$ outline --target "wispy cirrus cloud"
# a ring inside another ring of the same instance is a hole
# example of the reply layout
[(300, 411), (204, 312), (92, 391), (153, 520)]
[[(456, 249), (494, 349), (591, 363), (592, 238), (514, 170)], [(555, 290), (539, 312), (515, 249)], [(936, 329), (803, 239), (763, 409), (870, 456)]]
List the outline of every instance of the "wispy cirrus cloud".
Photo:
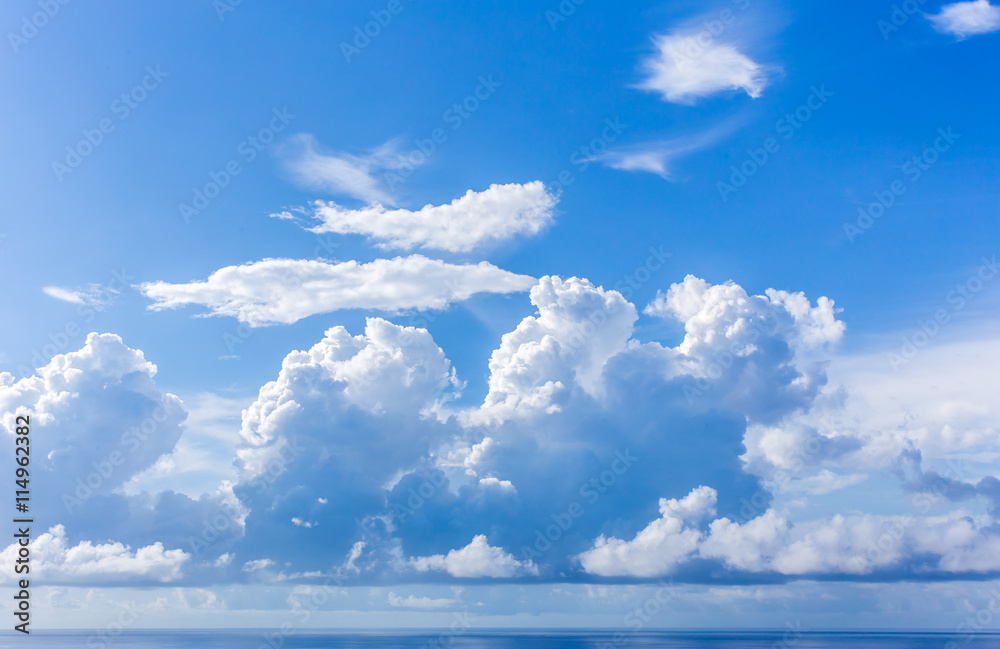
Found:
[(738, 126), (733, 120), (700, 133), (664, 140), (644, 142), (616, 149), (611, 149), (590, 159), (617, 170), (653, 173), (668, 181), (677, 179), (674, 170), (676, 161), (685, 156), (708, 148), (736, 130)]
[(969, 36), (988, 33), (1000, 30), (1000, 6), (993, 5), (987, 0), (973, 0), (944, 5), (939, 13), (934, 15), (928, 15), (935, 29), (943, 33), (951, 34), (963, 39)]
[(73, 304), (84, 305), (99, 311), (103, 311), (110, 307), (119, 295), (121, 291), (109, 286), (96, 284), (92, 284), (85, 288), (72, 289), (55, 286), (44, 286), (42, 292), (55, 299)]
[(391, 139), (363, 154), (353, 154), (342, 151), (324, 152), (315, 137), (309, 134), (299, 134), (293, 138), (285, 153), (285, 165), (298, 183), (308, 188), (325, 191), (337, 196), (345, 196), (370, 202), (377, 201), (384, 204), (395, 205), (395, 198), (382, 179), (378, 177), (382, 172), (413, 167), (418, 163), (408, 159), (401, 150), (399, 138)]

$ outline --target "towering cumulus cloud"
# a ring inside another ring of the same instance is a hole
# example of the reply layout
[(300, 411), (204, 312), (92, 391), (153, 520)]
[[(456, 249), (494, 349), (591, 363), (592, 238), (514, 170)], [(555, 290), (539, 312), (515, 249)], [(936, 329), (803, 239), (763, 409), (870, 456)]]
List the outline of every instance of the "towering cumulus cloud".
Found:
[[(184, 425), (184, 404), (154, 386), (155, 367), (116, 336), (91, 334), (82, 350), (58, 356), (31, 377), (0, 376), (0, 404), (6, 413), (29, 408), (40, 432), (38, 465), (51, 529), (39, 538), (39, 568), (53, 582), (100, 581), (123, 583), (274, 581), (310, 582), (336, 576), (346, 583), (639, 580), (742, 581), (974, 577), (1000, 570), (1000, 540), (993, 517), (1000, 492), (993, 476), (971, 482), (924, 467), (920, 450), (854, 431), (845, 424), (832, 431), (817, 424), (816, 418), (846, 417), (844, 396), (828, 389), (826, 360), (845, 331), (833, 301), (776, 289), (754, 296), (732, 281), (714, 285), (691, 275), (659, 292), (641, 312), (620, 294), (582, 279), (546, 276), (533, 285), (529, 296), (535, 310), (503, 337), (489, 359), (488, 389), (480, 402), (470, 405), (456, 371), (428, 331), (370, 317), (361, 333), (335, 325), (311, 348), (287, 354), (275, 379), (266, 383), (243, 413), (235, 459), (239, 479), (195, 500), (172, 492), (125, 496), (119, 487), (174, 448), (180, 435), (198, 435)], [(910, 511), (802, 516), (796, 510), (811, 498), (856, 485), (880, 457), (912, 500)], [(641, 318), (666, 319), (685, 332), (676, 346), (637, 340), (634, 328)], [(437, 606), (440, 601), (394, 597), (395, 606)], [(803, 498), (778, 498), (790, 490)]]
[[(707, 522), (709, 505), (733, 512), (762, 486), (742, 469), (743, 437), (750, 409), (754, 418), (772, 418), (806, 405), (823, 379), (821, 366), (811, 363), (806, 353), (838, 338), (842, 329), (829, 300), (813, 307), (804, 296), (779, 292), (752, 297), (732, 283), (714, 287), (692, 277), (672, 287), (646, 310), (654, 316), (680, 318), (689, 333), (676, 349), (631, 338), (639, 311), (619, 294), (578, 278), (543, 277), (529, 295), (537, 311), (504, 337), (490, 359), (489, 391), (479, 408), (453, 406), (459, 383), (441, 351), (426, 332), (371, 318), (363, 336), (352, 336), (338, 326), (309, 351), (289, 354), (276, 381), (265, 386), (244, 416), (243, 480), (234, 489), (250, 510), (242, 551), (266, 560), (271, 547), (302, 548), (303, 569), (314, 570), (347, 560), (362, 580), (407, 573), (411, 579), (550, 579), (561, 573), (585, 576), (598, 559), (581, 562), (596, 537), (611, 540), (646, 523), (652, 513), (669, 508), (669, 521), (658, 526), (673, 531), (653, 549), (683, 538), (687, 549), (655, 560), (644, 576), (684, 562), (705, 534), (689, 526)], [(751, 372), (767, 382), (768, 403), (760, 405), (744, 383)], [(718, 383), (696, 400), (686, 390), (708, 375)], [(740, 361), (727, 363), (724, 380), (711, 369), (733, 348)], [(632, 575), (628, 570), (607, 568), (593, 574)], [(265, 475), (263, 494), (251, 492)], [(636, 563), (644, 560), (637, 551), (626, 551)]]
[[(186, 548), (189, 537), (200, 532), (201, 521), (217, 511), (218, 505), (227, 498), (225, 487), (196, 501), (172, 492), (123, 496), (120, 487), (173, 449), (182, 434), (187, 412), (177, 396), (161, 392), (154, 383), (157, 367), (145, 359), (143, 352), (127, 347), (117, 335), (91, 333), (80, 350), (57, 356), (31, 376), (16, 380), (9, 373), (0, 373), (0, 408), (3, 426), (12, 441), (0, 448), (0, 456), (11, 464), (16, 414), (30, 413), (32, 428), (31, 482), (33, 518), (51, 529), (34, 540), (39, 569), (49, 582), (82, 581), (92, 585), (106, 581), (174, 581), (182, 578), (182, 569), (191, 557)], [(233, 529), (220, 535), (232, 539), (237, 531)]]

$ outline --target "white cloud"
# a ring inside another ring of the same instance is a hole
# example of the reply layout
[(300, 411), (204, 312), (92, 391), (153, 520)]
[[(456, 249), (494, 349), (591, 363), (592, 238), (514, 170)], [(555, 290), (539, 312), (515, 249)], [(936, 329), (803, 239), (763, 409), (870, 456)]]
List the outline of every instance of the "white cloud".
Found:
[(936, 516), (854, 514), (792, 524), (785, 515), (772, 509), (742, 524), (723, 518), (711, 521), (707, 535), (696, 525), (699, 519), (714, 512), (715, 490), (701, 486), (681, 501), (660, 499), (662, 517), (649, 524), (631, 541), (599, 536), (591, 549), (578, 556), (585, 571), (598, 576), (661, 577), (675, 572), (680, 565), (695, 557), (718, 560), (731, 570), (798, 576), (827, 576), (868, 575), (888, 570), (921, 572), (982, 573), (1000, 570), (1000, 538), (990, 517), (973, 517), (962, 511)]
[(491, 354), (489, 392), (478, 416), (485, 420), (501, 421), (518, 413), (556, 412), (571, 387), (578, 384), (592, 396), (600, 392), (600, 376), (607, 360), (625, 347), (637, 315), (635, 308), (618, 293), (595, 286), (587, 280), (573, 277), (566, 280), (548, 276), (540, 279), (530, 292), (531, 303), (538, 308), (538, 315), (524, 318), (515, 330), (503, 336), (500, 347)]
[[(356, 565), (356, 561), (361, 557), (366, 544), (360, 541), (353, 544), (343, 564), (343, 569), (356, 573), (360, 573), (360, 568)], [(327, 503), (325, 500), (323, 504)]]
[[(93, 544), (89, 541), (83, 541), (73, 546), (68, 545), (65, 528), (61, 525), (57, 525), (31, 541), (32, 563), (32, 574), (45, 583), (63, 583), (76, 582), (90, 585), (107, 582), (121, 582), (139, 579), (163, 582), (173, 582), (181, 578), (183, 566), (192, 556), (180, 549), (166, 550), (160, 542), (133, 550), (129, 547), (120, 543)], [(0, 555), (5, 564), (13, 566), (20, 546), (15, 542), (5, 548)], [(11, 573), (6, 576), (13, 581), (15, 575)]]
[(42, 289), (45, 294), (55, 299), (75, 304), (84, 304), (84, 299), (80, 292), (54, 286), (47, 286)]
[(384, 180), (377, 177), (379, 173), (418, 166), (420, 161), (408, 159), (401, 150), (399, 139), (392, 139), (363, 155), (355, 155), (344, 152), (322, 153), (314, 136), (301, 134), (292, 139), (293, 150), (286, 160), (286, 165), (299, 183), (307, 187), (327, 191), (335, 195), (341, 195), (363, 200), (367, 202), (377, 201), (384, 204), (395, 205), (395, 200)]
[(239, 438), (233, 432), (239, 428), (242, 409), (253, 399), (252, 395), (233, 397), (204, 392), (184, 396), (184, 405), (188, 414), (184, 427), (193, 434), (182, 435), (171, 453), (160, 457), (156, 465), (133, 477), (123, 488), (126, 494), (153, 493), (169, 488), (197, 499), (200, 494), (213, 491), (224, 481), (234, 482), (237, 476), (232, 461)]
[(833, 300), (821, 296), (814, 308), (803, 293), (792, 293), (771, 289), (765, 290), (766, 296), (749, 296), (743, 288), (731, 281), (717, 285), (710, 285), (704, 280), (688, 275), (681, 283), (673, 284), (666, 293), (659, 292), (643, 312), (648, 315), (676, 318), (684, 323), (686, 335), (679, 349), (686, 354), (712, 355), (703, 353), (702, 347), (737, 341), (744, 343), (738, 353), (752, 353), (755, 349), (752, 343), (740, 339), (751, 332), (756, 320), (774, 320), (783, 315), (777, 325), (783, 336), (794, 346), (805, 349), (836, 342), (841, 338), (846, 325), (837, 319)]
[(765, 296), (752, 296), (732, 281), (713, 286), (689, 274), (682, 282), (672, 285), (666, 293), (660, 292), (644, 310), (645, 314), (684, 323), (685, 336), (680, 345), (669, 352), (675, 355), (666, 370), (675, 376), (687, 374), (695, 379), (687, 389), (689, 397), (701, 399), (708, 395), (720, 399), (721, 403), (747, 415), (751, 421), (772, 420), (799, 406), (808, 405), (826, 381), (825, 366), (816, 356), (828, 352), (827, 347), (840, 340), (846, 326), (837, 319), (833, 300), (821, 296), (814, 307), (803, 294), (768, 289)]
[(445, 608), (456, 604), (458, 600), (446, 598), (440, 598), (418, 597), (411, 595), (404, 598), (390, 591), (387, 600), (390, 606), (405, 608), (413, 608), (427, 610)]
[(97, 284), (93, 284), (85, 289), (71, 289), (55, 286), (47, 286), (42, 289), (43, 293), (55, 299), (77, 305), (85, 305), (98, 311), (103, 311), (109, 308), (120, 295), (120, 290), (109, 286)]
[(310, 230), (317, 233), (361, 234), (378, 241), (378, 248), (409, 250), (416, 248), (434, 249), (452, 252), (467, 252), (506, 241), (515, 237), (535, 235), (551, 223), (557, 199), (539, 180), (525, 184), (492, 185), (483, 192), (468, 191), (464, 196), (444, 205), (427, 205), (419, 210), (396, 209), (388, 210), (377, 202), (362, 209), (346, 209), (332, 202), (315, 201), (313, 216), (323, 222)]
[(345, 309), (364, 309), (394, 312), (409, 309), (440, 309), (478, 293), (507, 293), (525, 291), (535, 284), (534, 278), (509, 272), (487, 263), (455, 265), (417, 255), (378, 260), (363, 264), (353, 261), (337, 263), (315, 260), (269, 259), (240, 266), (229, 266), (213, 272), (207, 280), (182, 284), (159, 282), (144, 283), (138, 287), (152, 301), (151, 310), (171, 309), (190, 304), (200, 304), (210, 309), (212, 315), (231, 316), (254, 327), (277, 323), (289, 324), (311, 315)]
[(759, 97), (767, 83), (767, 70), (731, 45), (699, 38), (699, 33), (676, 32), (658, 36), (654, 40), (658, 53), (642, 62), (647, 78), (640, 84), (642, 88), (660, 93), (667, 102), (690, 104), (699, 98), (728, 90), (743, 90), (752, 97)]
[(242, 568), (243, 572), (255, 572), (268, 569), (272, 567), (276, 564), (272, 559), (263, 559), (253, 560), (245, 562)]
[[(323, 339), (307, 350), (290, 352), (282, 362), (277, 378), (261, 387), (257, 399), (244, 411), (241, 432), (243, 445), (237, 452), (241, 479), (234, 491), (255, 502), (274, 497), (274, 506), (252, 508), (247, 518), (247, 529), (270, 529), (304, 533), (291, 519), (312, 523), (315, 532), (297, 540), (290, 556), (315, 563), (324, 555), (329, 565), (347, 555), (343, 569), (353, 573), (382, 560), (369, 556), (384, 549), (381, 536), (367, 544), (362, 532), (385, 525), (383, 520), (387, 486), (394, 478), (421, 466), (431, 452), (456, 432), (435, 416), (440, 404), (455, 398), (460, 387), (450, 363), (426, 330), (396, 325), (379, 318), (368, 318), (362, 335), (352, 336), (342, 325), (328, 329)], [(255, 553), (267, 553), (273, 543), (247, 537)]]
[[(330, 327), (323, 339), (309, 350), (292, 352), (284, 359), (278, 379), (262, 386), (257, 399), (243, 412), (241, 436), (254, 446), (273, 443), (281, 438), (290, 421), (312, 395), (308, 390), (300, 395), (297, 385), (307, 379), (313, 384), (322, 378), (340, 389), (323, 395), (328, 400), (334, 398), (373, 413), (395, 412), (416, 415), (449, 398), (448, 390), (457, 388), (457, 380), (448, 360), (426, 330), (399, 326), (378, 318), (368, 318), (363, 335), (353, 336), (342, 326)], [(317, 504), (326, 504), (326, 499), (318, 499)]]
[[(44, 427), (45, 435), (36, 440), (32, 465), (45, 476), (41, 487), (60, 509), (65, 506), (72, 512), (80, 508), (91, 494), (109, 494), (138, 472), (151, 467), (160, 456), (171, 451), (179, 438), (186, 412), (179, 398), (172, 394), (160, 392), (154, 383), (157, 367), (146, 360), (141, 350), (130, 349), (117, 335), (90, 333), (80, 350), (57, 355), (33, 375), (16, 381), (8, 373), (0, 373), (0, 420), (12, 440), (15, 432), (15, 415), (29, 409), (34, 425)], [(76, 480), (90, 480), (88, 489), (79, 489)]]
[(530, 561), (519, 561), (499, 547), (490, 546), (486, 535), (478, 535), (464, 548), (449, 551), (447, 555), (435, 555), (424, 557), (411, 558), (409, 562), (412, 567), (419, 572), (436, 571), (445, 571), (453, 577), (466, 578), (490, 577), (497, 578), (508, 578), (525, 574), (538, 575), (537, 565)]
[(865, 474), (855, 474), (843, 475), (837, 474), (827, 469), (822, 469), (817, 474), (803, 478), (793, 480), (779, 486), (780, 492), (794, 492), (803, 491), (815, 495), (823, 495), (829, 493), (865, 482), (869, 476)]
[(693, 152), (704, 147), (684, 146), (672, 141), (665, 142), (652, 142), (625, 149), (612, 150), (598, 156), (594, 159), (612, 168), (624, 171), (639, 171), (653, 173), (666, 180), (672, 180), (674, 176), (672, 167), (675, 160), (687, 153)]
[(972, 35), (983, 34), (1000, 30), (1000, 6), (993, 5), (987, 0), (973, 0), (965, 2), (957, 2), (943, 6), (939, 14), (927, 16), (938, 31), (954, 35), (960, 38), (965, 38)]
[[(1000, 339), (945, 340), (944, 335), (922, 351), (902, 371), (894, 372), (883, 348), (833, 357), (827, 369), (830, 381), (808, 410), (792, 413), (772, 425), (749, 425), (745, 438), (747, 469), (756, 475), (785, 482), (783, 489), (818, 488), (824, 472), (814, 473), (821, 463), (842, 471), (879, 470), (891, 465), (906, 449), (917, 449), (932, 463), (954, 458), (949, 465), (951, 476), (973, 481), (996, 472), (996, 457), (991, 454), (1000, 438), (1000, 408), (993, 397), (993, 381), (990, 368), (1000, 362)], [(955, 457), (965, 452), (982, 458), (981, 463)], [(898, 337), (886, 341), (887, 348), (898, 352)]]
[(773, 510), (768, 510), (762, 515), (740, 525), (725, 518), (714, 520), (709, 527), (710, 533), (699, 546), (699, 555), (705, 558), (712, 558), (722, 560), (726, 566), (732, 569), (751, 571), (764, 571), (768, 566), (768, 558), (773, 556), (787, 540), (789, 525), (786, 519)]
[(630, 541), (602, 535), (595, 540), (593, 548), (579, 555), (580, 562), (586, 572), (601, 576), (622, 576), (653, 577), (667, 574), (677, 565), (688, 559), (697, 549), (703, 535), (699, 530), (688, 525), (714, 513), (718, 493), (710, 487), (699, 486), (681, 500), (661, 498), (659, 502), (661, 517), (642, 530)]
[(675, 161), (689, 154), (708, 148), (732, 132), (737, 125), (734, 121), (729, 122), (701, 133), (660, 141), (638, 143), (633, 146), (609, 150), (592, 158), (592, 160), (600, 162), (609, 167), (624, 171), (636, 171), (653, 173), (668, 181), (674, 180), (676, 176), (673, 169)]
[(494, 488), (509, 492), (516, 493), (516, 489), (510, 480), (502, 480), (492, 476), (487, 476), (479, 480), (480, 485), (487, 488)]

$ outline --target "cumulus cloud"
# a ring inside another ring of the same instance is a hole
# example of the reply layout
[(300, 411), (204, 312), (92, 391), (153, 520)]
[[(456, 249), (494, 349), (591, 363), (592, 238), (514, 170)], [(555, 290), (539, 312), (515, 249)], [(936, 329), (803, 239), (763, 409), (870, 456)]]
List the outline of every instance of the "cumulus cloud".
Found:
[[(78, 583), (89, 585), (137, 580), (159, 582), (173, 582), (182, 578), (182, 567), (192, 557), (181, 549), (166, 550), (160, 542), (134, 550), (118, 542), (100, 544), (84, 541), (72, 546), (68, 544), (65, 527), (58, 524), (31, 541), (32, 563), (32, 574), (47, 584)], [(19, 547), (16, 541), (0, 552), (0, 557), (9, 565), (14, 565)], [(13, 581), (14, 576), (9, 573), (8, 578)]]
[(43, 495), (72, 512), (93, 495), (109, 495), (136, 473), (153, 465), (160, 456), (171, 451), (181, 435), (181, 425), (187, 415), (178, 396), (159, 391), (154, 383), (157, 367), (145, 359), (142, 351), (129, 348), (117, 335), (90, 333), (80, 350), (58, 355), (33, 375), (16, 381), (9, 373), (0, 373), (0, 406), (4, 431), (13, 439), (16, 426), (14, 415), (29, 411), (33, 424), (44, 430), (46, 435), (36, 438), (32, 466), (38, 473), (38, 489), (44, 490)]
[(258, 559), (245, 562), (242, 568), (243, 572), (259, 572), (274, 567), (275, 563), (272, 559)]
[(346, 209), (332, 202), (314, 202), (312, 216), (322, 222), (310, 230), (317, 233), (360, 234), (378, 242), (378, 248), (406, 250), (417, 248), (442, 250), (450, 252), (467, 252), (507, 241), (517, 236), (534, 236), (551, 223), (557, 199), (539, 180), (525, 184), (492, 185), (482, 193), (470, 190), (463, 196), (443, 205), (426, 205), (421, 210), (387, 209), (377, 202), (361, 209)]
[(667, 102), (689, 104), (700, 98), (729, 90), (742, 90), (752, 97), (759, 97), (767, 83), (767, 69), (738, 50), (732, 45), (710, 39), (706, 42), (695, 32), (675, 32), (655, 37), (654, 42), (658, 53), (642, 62), (646, 77), (639, 87), (661, 94)]
[[(149, 579), (172, 575), (166, 565), (180, 556), (162, 548), (182, 548), (193, 556), (191, 538), (200, 538), (210, 521), (227, 503), (236, 511), (231, 490), (224, 485), (195, 499), (169, 490), (128, 494), (122, 492), (132, 479), (155, 466), (173, 451), (185, 430), (186, 409), (177, 396), (160, 391), (154, 380), (157, 369), (139, 349), (131, 349), (117, 335), (90, 333), (81, 349), (56, 356), (32, 375), (16, 380), (9, 374), (0, 372), (0, 406), (3, 410), (2, 426), (11, 443), (0, 446), (0, 459), (13, 464), (13, 438), (16, 433), (15, 415), (29, 414), (33, 431), (31, 473), (33, 513), (37, 519), (60, 523), (71, 558), (90, 553), (92, 539), (109, 539), (141, 550), (137, 556), (161, 566), (164, 572), (148, 572)], [(230, 520), (224, 529), (212, 531), (218, 554), (243, 531), (238, 520)], [(101, 566), (124, 561), (124, 551), (102, 549), (91, 561)], [(126, 565), (123, 576), (145, 577)]]
[(691, 398), (700, 399), (710, 392), (721, 397), (721, 403), (746, 414), (753, 421), (773, 420), (783, 414), (809, 404), (826, 381), (824, 365), (812, 356), (841, 338), (846, 325), (837, 319), (833, 301), (821, 296), (814, 307), (803, 294), (769, 289), (764, 296), (752, 296), (732, 281), (714, 286), (691, 275), (658, 295), (644, 310), (645, 314), (683, 322), (686, 336), (678, 347), (673, 372), (689, 375), (695, 379), (686, 392)]
[(629, 541), (598, 536), (591, 549), (578, 556), (584, 571), (598, 576), (661, 577), (676, 573), (680, 566), (695, 559), (719, 560), (729, 570), (790, 576), (864, 576), (882, 574), (918, 576), (951, 573), (988, 573), (1000, 570), (1000, 537), (992, 520), (958, 511), (941, 516), (887, 515), (860, 514), (796, 523), (789, 522), (787, 515), (771, 509), (741, 524), (725, 517), (710, 521), (707, 532), (696, 523), (714, 512), (715, 490), (701, 486), (682, 500), (660, 500), (661, 515)]
[[(919, 467), (920, 461), (908, 461), (915, 454), (936, 468), (927, 474), (947, 473), (947, 479), (971, 483), (990, 475), (1000, 425), (1000, 409), (994, 406), (989, 368), (1000, 361), (1000, 341), (979, 339), (952, 343), (945, 341), (924, 350), (905, 372), (895, 372), (882, 351), (833, 356), (827, 370), (830, 380), (808, 408), (794, 411), (768, 424), (751, 423), (745, 436), (747, 470), (777, 484), (781, 490), (801, 490), (810, 484), (818, 487), (824, 470), (850, 475), (860, 470), (879, 471), (905, 464)], [(911, 490), (926, 482), (916, 470), (908, 470), (902, 486)]]
[[(302, 397), (314, 396), (307, 392), (299, 397), (295, 382), (307, 377), (315, 384), (322, 379), (337, 390), (332, 394), (323, 395), (329, 400), (335, 393), (337, 400), (375, 414), (390, 412), (408, 415), (417, 414), (447, 399), (449, 392), (457, 387), (457, 379), (443, 351), (434, 342), (426, 330), (399, 326), (379, 318), (368, 318), (363, 335), (352, 336), (342, 325), (327, 330), (324, 339), (307, 351), (291, 352), (284, 360), (277, 380), (262, 387), (256, 400), (244, 411), (241, 434), (246, 441), (255, 446), (274, 443), (285, 431), (292, 430), (287, 419), (303, 408)], [(327, 498), (317, 497), (316, 504), (327, 504)]]
[(944, 5), (938, 14), (928, 16), (936, 30), (945, 33), (954, 35), (961, 39), (969, 36), (988, 33), (1000, 30), (1000, 6), (993, 5), (987, 0), (972, 0)]
[(612, 537), (599, 536), (594, 543), (594, 547), (578, 556), (583, 569), (590, 574), (608, 577), (613, 576), (655, 577), (667, 574), (697, 550), (702, 535), (699, 529), (688, 527), (687, 523), (696, 522), (705, 516), (714, 513), (718, 495), (714, 489), (701, 485), (681, 500), (660, 498), (659, 507), (661, 517), (648, 525), (630, 541)]
[[(996, 479), (960, 480), (922, 466), (920, 454), (879, 451), (836, 419), (823, 425), (804, 416), (837, 411), (846, 398), (827, 389), (827, 356), (845, 331), (832, 301), (777, 289), (753, 296), (732, 282), (715, 285), (690, 276), (657, 294), (644, 313), (682, 326), (685, 337), (672, 345), (635, 340), (636, 308), (619, 293), (578, 278), (544, 277), (529, 293), (535, 311), (502, 338), (490, 361), (489, 391), (478, 406), (458, 401), (463, 382), (429, 331), (370, 317), (359, 334), (334, 326), (310, 349), (292, 351), (241, 417), (236, 483), (196, 499), (170, 492), (124, 496), (116, 488), (175, 448), (184, 418), (183, 406), (144, 441), (152, 445), (88, 498), (79, 515), (65, 516), (65, 546), (71, 549), (95, 538), (113, 538), (126, 549), (108, 554), (157, 558), (179, 547), (199, 571), (130, 573), (135, 580), (207, 578), (311, 580), (334, 572), (359, 583), (391, 583), (400, 579), (652, 579), (669, 574), (680, 580), (919, 577), (982, 574), (995, 570), (995, 520), (978, 512), (920, 511), (918, 516), (859, 514), (797, 521), (771, 501), (774, 491), (818, 496), (859, 483), (878, 457), (893, 460), (903, 486), (916, 498), (941, 493), (940, 501), (991, 507), (998, 492)], [(9, 435), (13, 414), (25, 403), (46, 428), (44, 462), (80, 460), (46, 482), (59, 488), (44, 500), (58, 504), (60, 492), (73, 493), (127, 432), (172, 398), (154, 385), (155, 367), (115, 336), (93, 334), (81, 351), (63, 355), (25, 380), (0, 374), (0, 398)], [(90, 410), (91, 405), (119, 414), (117, 423)], [(398, 598), (399, 607), (425, 605), (421, 598)], [(278, 575), (273, 548), (286, 548)]]
[(447, 555), (435, 555), (410, 559), (410, 565), (419, 572), (436, 571), (444, 571), (454, 577), (465, 578), (479, 578), (483, 577), (508, 578), (520, 575), (538, 575), (537, 566), (530, 561), (523, 562), (516, 559), (501, 548), (490, 546), (486, 535), (476, 535), (468, 545), (460, 549), (449, 551)]
[(153, 303), (148, 307), (152, 310), (171, 309), (190, 304), (204, 305), (214, 315), (235, 317), (253, 327), (279, 323), (289, 324), (312, 315), (346, 309), (363, 309), (393, 312), (409, 309), (440, 309), (478, 293), (508, 293), (526, 291), (536, 282), (533, 278), (509, 272), (487, 263), (455, 265), (417, 255), (378, 260), (363, 264), (353, 261), (337, 263), (315, 260), (269, 259), (240, 266), (229, 266), (213, 272), (207, 280), (181, 284), (162, 282), (144, 283), (138, 287)]
[(483, 419), (499, 421), (515, 415), (557, 411), (573, 385), (578, 385), (593, 396), (600, 391), (600, 378), (604, 365), (613, 354), (623, 350), (638, 316), (634, 307), (618, 293), (595, 286), (587, 280), (573, 277), (566, 280), (546, 276), (530, 292), (531, 303), (538, 309), (538, 315), (525, 318), (514, 331), (504, 335), (499, 348), (491, 354), (489, 391), (479, 414)]
[(287, 168), (299, 183), (309, 188), (324, 190), (334, 195), (341, 195), (370, 202), (375, 201), (394, 206), (395, 199), (385, 180), (377, 176), (385, 172), (414, 167), (419, 163), (409, 160), (401, 149), (401, 142), (398, 138), (390, 140), (364, 154), (358, 155), (342, 152), (323, 153), (313, 135), (301, 134), (292, 138), (285, 162)]
[[(458, 394), (459, 385), (449, 361), (426, 330), (399, 326), (378, 318), (368, 318), (363, 334), (352, 336), (342, 325), (328, 329), (323, 339), (308, 350), (288, 353), (275, 380), (261, 387), (257, 398), (244, 412), (241, 433), (244, 444), (238, 451), (239, 482), (233, 489), (249, 507), (242, 552), (265, 554), (281, 538), (296, 545), (310, 569), (323, 569), (350, 552), (349, 569), (353, 570), (368, 561), (361, 537), (368, 532), (380, 538), (384, 531), (386, 485), (402, 474), (428, 464), (431, 451), (455, 436), (455, 426), (439, 422), (436, 412)], [(313, 524), (311, 529), (295, 523), (294, 519)]]

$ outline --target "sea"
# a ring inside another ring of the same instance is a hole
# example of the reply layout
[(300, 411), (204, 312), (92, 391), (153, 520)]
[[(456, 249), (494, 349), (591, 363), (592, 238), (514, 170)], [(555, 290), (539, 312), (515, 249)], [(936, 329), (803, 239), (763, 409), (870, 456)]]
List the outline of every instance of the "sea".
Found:
[(327, 649), (628, 649), (831, 649), (883, 648), (888, 649), (975, 649), (1000, 648), (1000, 633), (974, 633), (890, 632), (856, 631), (790, 633), (786, 631), (682, 631), (629, 633), (566, 631), (505, 631), (468, 633), (456, 636), (447, 632), (296, 632), (288, 635), (275, 631), (131, 631), (116, 636), (96, 635), (92, 632), (54, 631), (0, 636), (0, 648), (22, 648), (30, 645), (49, 648), (100, 649)]

